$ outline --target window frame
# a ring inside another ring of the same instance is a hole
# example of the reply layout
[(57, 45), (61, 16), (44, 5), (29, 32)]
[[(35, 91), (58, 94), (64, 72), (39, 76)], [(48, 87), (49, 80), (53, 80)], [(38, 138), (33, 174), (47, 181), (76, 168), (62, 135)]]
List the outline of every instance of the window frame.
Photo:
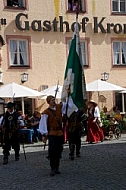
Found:
[(28, 10), (28, 0), (22, 0), (25, 1), (25, 7), (19, 7), (7, 6), (7, 0), (4, 0), (4, 9), (18, 10)]
[[(6, 35), (7, 47), (7, 54), (8, 62), (8, 66), (9, 70), (11, 68), (19, 68), (17, 69), (22, 68), (20, 69), (25, 68), (31, 68), (32, 64), (31, 51), (31, 37), (29, 36), (20, 36), (8, 35), (7, 37)], [(11, 65), (11, 61), (9, 60), (11, 60), (10, 53), (11, 55), (10, 46), (10, 40), (15, 40), (19, 41), (24, 40), (22, 41), (27, 41), (27, 57), (28, 65)]]
[[(89, 39), (87, 38), (80, 38), (80, 43), (84, 42), (85, 43), (85, 47), (86, 53), (85, 54), (86, 58), (85, 59), (87, 64), (83, 64), (83, 67), (89, 67), (89, 50), (88, 52), (89, 46)], [(69, 52), (69, 43), (71, 42), (72, 38), (71, 37), (67, 37), (66, 40), (66, 47), (67, 45), (66, 49), (66, 53), (68, 54), (66, 54), (68, 58)]]
[(117, 0), (119, 2), (117, 2), (118, 4), (118, 10), (116, 11), (113, 10), (113, 1), (116, 1), (116, 0), (111, 0), (111, 11), (113, 15), (125, 15), (126, 13), (126, 0), (125, 1), (125, 11), (124, 12), (120, 11), (120, 1), (122, 0)]
[[(122, 108), (123, 110), (122, 103), (122, 93), (115, 92), (114, 94), (115, 104), (121, 112), (123, 111)], [(126, 102), (126, 94), (124, 94), (124, 102)], [(124, 109), (126, 110), (126, 105)], [(125, 103), (124, 104), (125, 106)]]
[[(112, 46), (112, 66), (114, 67), (118, 66), (116, 67), (122, 67), (120, 66), (126, 67), (126, 58), (125, 59), (125, 64), (123, 63), (122, 62), (122, 53), (123, 52), (119, 51), (119, 58), (121, 62), (121, 63), (117, 64), (119, 63), (115, 64), (114, 61), (114, 56), (116, 52), (114, 52), (114, 42), (116, 42), (121, 43), (121, 47), (122, 47), (122, 43), (125, 42), (126, 44), (126, 40), (124, 39), (118, 40), (120, 39), (112, 39), (112, 44), (111, 42)], [(121, 51), (121, 48), (120, 49)]]
[[(81, 1), (85, 1), (83, 2), (84, 6), (84, 10), (79, 10), (79, 13), (86, 13), (87, 7), (86, 9), (87, 1), (88, 0), (79, 0)], [(76, 11), (72, 10), (69, 10), (68, 5), (68, 1), (70, 0), (66, 0), (66, 12), (69, 13), (74, 13), (75, 15)]]

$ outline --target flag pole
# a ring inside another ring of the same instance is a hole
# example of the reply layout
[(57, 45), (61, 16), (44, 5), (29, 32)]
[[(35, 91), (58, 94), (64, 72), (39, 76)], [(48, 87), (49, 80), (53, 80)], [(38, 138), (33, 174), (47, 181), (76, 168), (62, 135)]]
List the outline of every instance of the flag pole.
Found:
[(76, 11), (76, 22), (78, 20), (79, 8), (79, 7), (80, 6), (76, 5), (77, 10)]
[(62, 99), (66, 100), (66, 104), (68, 99), (68, 93), (67, 95), (66, 88), (67, 90), (69, 86), (70, 88), (70, 95), (72, 102), (73, 100), (73, 105), (71, 108), (70, 106), (69, 113), (67, 109), (66, 110), (68, 117), (76, 110), (84, 107), (84, 100), (85, 96), (84, 91), (84, 84), (82, 74), (83, 74), (82, 71), (83, 69), (82, 60), (80, 56), (81, 55), (80, 50), (81, 50), (80, 45), (79, 35), (79, 31), (78, 16), (79, 12), (78, 5), (75, 13), (75, 17), (76, 21), (74, 27), (74, 32), (73, 37), (71, 41), (67, 62), (65, 71), (63, 88), (62, 97)]
[(59, 81), (58, 79), (57, 86), (55, 92), (55, 100), (59, 89)]

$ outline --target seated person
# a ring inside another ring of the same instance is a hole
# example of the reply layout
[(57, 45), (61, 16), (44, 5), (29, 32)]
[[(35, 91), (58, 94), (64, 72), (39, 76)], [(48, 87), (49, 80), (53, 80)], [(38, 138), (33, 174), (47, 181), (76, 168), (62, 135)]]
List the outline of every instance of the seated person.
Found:
[(119, 110), (117, 110), (115, 116), (114, 117), (119, 124), (119, 128), (122, 133), (122, 115), (121, 115)]
[(24, 128), (25, 126), (25, 117), (26, 116), (22, 115), (22, 111), (18, 111), (18, 122), (21, 129), (21, 127)]
[(115, 115), (114, 118), (119, 122), (123, 121), (122, 120), (122, 117), (119, 110), (117, 110)]
[(32, 140), (34, 131), (32, 130), (34, 129), (27, 129), (26, 125), (25, 124), (25, 117), (26, 116), (22, 115), (22, 111), (18, 111), (18, 116), (19, 114), (18, 118), (18, 122), (20, 127), (20, 134), (27, 134), (28, 136), (28, 143), (33, 143)]
[(110, 114), (111, 119), (113, 117), (114, 118), (116, 113), (118, 109), (117, 106), (114, 106), (111, 113)]
[(40, 133), (38, 129), (39, 129), (39, 124), (41, 115), (40, 114), (38, 111), (35, 111), (33, 114), (32, 118), (31, 119), (31, 128), (32, 128), (34, 132), (33, 137), (34, 142), (38, 142), (39, 138), (39, 133)]

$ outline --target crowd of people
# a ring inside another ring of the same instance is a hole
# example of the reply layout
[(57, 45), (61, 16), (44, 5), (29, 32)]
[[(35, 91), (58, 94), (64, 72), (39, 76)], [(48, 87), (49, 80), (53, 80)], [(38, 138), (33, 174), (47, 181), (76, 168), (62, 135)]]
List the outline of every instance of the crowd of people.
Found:
[[(73, 111), (71, 115), (68, 118), (66, 114), (66, 108), (69, 112), (73, 104), (72, 98), (70, 96), (67, 103), (62, 101), (58, 104), (55, 103), (55, 96), (49, 95), (46, 100), (49, 107), (42, 112), (42, 114), (36, 110), (31, 117), (26, 116), (28, 115), (23, 115), (21, 111), (16, 112), (14, 109), (14, 102), (9, 102), (6, 106), (7, 110), (3, 116), (2, 114), (0, 120), (0, 124), (2, 131), (3, 137), (2, 141), (3, 155), (3, 164), (7, 164), (9, 157), (11, 148), (13, 148), (15, 152), (15, 161), (18, 161), (20, 157), (20, 140), (21, 134), (28, 134), (28, 143), (32, 143), (37, 142), (40, 140), (45, 144), (48, 138), (48, 158), (50, 162), (51, 171), (49, 175), (53, 176), (56, 174), (60, 174), (59, 165), (60, 167), (60, 159), (62, 158), (63, 144), (68, 141), (69, 149), (69, 159), (74, 160), (76, 154), (77, 158), (81, 157), (81, 139), (83, 132), (85, 132), (86, 138), (87, 143), (91, 144), (101, 142), (104, 140), (104, 135), (100, 113), (98, 106), (96, 102), (92, 100), (88, 101), (85, 108), (77, 109)], [(121, 115), (117, 107), (113, 107), (113, 109), (111, 113), (111, 117), (118, 121), (118, 122), (122, 120)], [(108, 114), (105, 108), (103, 113)], [(62, 119), (65, 118), (65, 121)]]

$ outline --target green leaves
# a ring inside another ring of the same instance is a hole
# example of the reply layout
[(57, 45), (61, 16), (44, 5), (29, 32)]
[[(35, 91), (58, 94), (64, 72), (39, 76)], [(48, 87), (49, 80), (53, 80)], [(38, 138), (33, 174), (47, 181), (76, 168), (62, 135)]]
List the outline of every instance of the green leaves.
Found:
[(105, 128), (109, 127), (110, 123), (111, 122), (107, 119), (107, 115), (108, 114), (104, 113), (103, 109), (100, 113), (101, 121), (104, 128)]

